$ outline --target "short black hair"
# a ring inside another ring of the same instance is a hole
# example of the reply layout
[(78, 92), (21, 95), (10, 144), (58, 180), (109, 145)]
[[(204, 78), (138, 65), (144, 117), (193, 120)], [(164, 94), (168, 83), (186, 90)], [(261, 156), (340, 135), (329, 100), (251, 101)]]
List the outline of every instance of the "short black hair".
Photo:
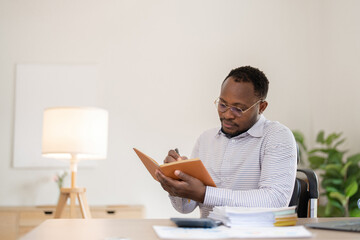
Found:
[(253, 84), (254, 88), (255, 94), (263, 100), (265, 100), (266, 99), (269, 85), (269, 82), (267, 78), (264, 73), (260, 70), (256, 68), (249, 66), (243, 66), (232, 70), (230, 72), (227, 76), (223, 82), (230, 77), (233, 77), (236, 82), (250, 82)]

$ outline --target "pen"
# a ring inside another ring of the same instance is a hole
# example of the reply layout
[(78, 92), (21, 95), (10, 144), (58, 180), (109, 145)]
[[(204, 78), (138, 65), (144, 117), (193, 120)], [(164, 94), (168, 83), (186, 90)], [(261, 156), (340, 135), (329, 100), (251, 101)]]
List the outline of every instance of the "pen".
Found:
[(175, 148), (175, 152), (180, 156), (180, 154), (178, 148)]
[[(178, 148), (175, 148), (175, 151), (181, 158)], [(190, 203), (190, 199), (188, 199), (188, 203)]]

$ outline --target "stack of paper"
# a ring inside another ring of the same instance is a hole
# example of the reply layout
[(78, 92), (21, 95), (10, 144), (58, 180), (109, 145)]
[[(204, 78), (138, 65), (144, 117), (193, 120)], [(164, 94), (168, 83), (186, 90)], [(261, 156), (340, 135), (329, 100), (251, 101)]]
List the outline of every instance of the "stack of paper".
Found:
[(234, 207), (214, 207), (213, 211), (209, 213), (209, 218), (222, 221), (226, 226), (233, 227), (256, 226), (260, 227), (281, 226), (292, 226), (296, 225), (297, 219), (297, 215), (295, 210), (295, 206), (291, 207), (277, 208), (256, 208)]

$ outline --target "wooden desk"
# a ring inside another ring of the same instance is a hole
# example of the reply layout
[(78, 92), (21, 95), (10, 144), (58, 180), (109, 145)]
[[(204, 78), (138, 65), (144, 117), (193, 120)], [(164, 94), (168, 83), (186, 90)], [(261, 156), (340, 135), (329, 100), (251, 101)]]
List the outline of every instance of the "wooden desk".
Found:
[[(56, 206), (39, 206), (35, 207), (0, 207), (0, 240), (13, 240), (17, 239), (41, 224), (45, 220), (54, 218), (54, 215)], [(145, 210), (143, 206), (139, 205), (114, 205), (110, 206), (90, 206), (90, 210), (93, 218), (103, 219), (108, 218), (121, 218), (125, 219), (134, 218), (132, 219), (143, 218), (145, 214)], [(69, 218), (70, 216), (69, 206), (63, 211), (63, 218)], [(78, 218), (81, 218), (80, 209), (77, 209)]]
[[(21, 240), (50, 239), (54, 240), (75, 239), (84, 239), (88, 240), (95, 239), (104, 239), (112, 237), (119, 237), (127, 238), (131, 240), (158, 240), (158, 238), (152, 227), (153, 225), (174, 226), (174, 224), (168, 219), (52, 219), (46, 221), (29, 233), (24, 236)], [(314, 238), (307, 238), (313, 240), (324, 240), (339, 239), (343, 240), (352, 239), (360, 239), (360, 233), (321, 230), (319, 230), (308, 228), (314, 234)], [(301, 219), (298, 221), (298, 225), (312, 222), (338, 220), (340, 218), (321, 218), (319, 219)]]

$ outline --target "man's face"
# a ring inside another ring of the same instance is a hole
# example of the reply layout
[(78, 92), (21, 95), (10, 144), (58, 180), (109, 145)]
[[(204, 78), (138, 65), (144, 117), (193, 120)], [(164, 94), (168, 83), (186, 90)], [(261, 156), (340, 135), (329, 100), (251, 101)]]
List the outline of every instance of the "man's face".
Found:
[[(253, 83), (249, 82), (236, 82), (232, 77), (228, 77), (223, 84), (221, 89), (220, 98), (219, 96), (220, 102), (225, 104), (228, 106), (234, 106), (239, 108), (244, 111), (261, 99), (255, 95)], [(268, 103), (264, 102), (260, 102), (244, 113), (239, 117), (234, 115), (234, 114), (229, 108), (224, 112), (218, 111), (223, 131), (227, 134), (231, 136), (235, 136), (240, 134), (246, 131), (250, 128), (256, 123), (259, 118), (260, 112), (264, 111)]]

